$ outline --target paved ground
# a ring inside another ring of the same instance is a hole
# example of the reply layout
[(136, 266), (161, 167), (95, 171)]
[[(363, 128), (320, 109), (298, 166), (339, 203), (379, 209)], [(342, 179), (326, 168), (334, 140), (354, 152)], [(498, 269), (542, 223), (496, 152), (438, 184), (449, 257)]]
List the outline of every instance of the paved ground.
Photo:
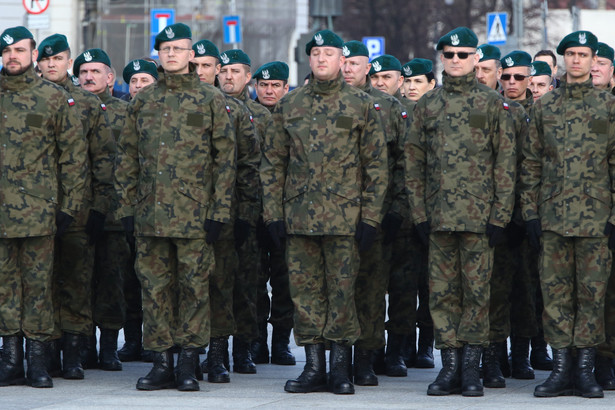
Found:
[[(528, 409), (534, 408), (555, 409), (567, 408), (574, 409), (615, 409), (615, 392), (606, 392), (604, 399), (587, 399), (572, 397), (541, 399), (533, 397), (534, 387), (548, 377), (548, 372), (537, 371), (536, 381), (526, 381), (507, 379), (507, 389), (485, 389), (485, 396), (480, 398), (468, 398), (457, 395), (444, 397), (430, 397), (426, 395), (426, 386), (435, 379), (439, 369), (410, 369), (408, 377), (400, 378), (379, 377), (380, 383), (378, 387), (356, 387), (356, 394), (352, 396), (337, 396), (330, 393), (290, 394), (283, 391), (285, 380), (299, 376), (304, 364), (303, 349), (293, 346), (293, 351), (300, 362), (295, 366), (258, 365), (258, 375), (244, 375), (231, 373), (231, 384), (212, 384), (205, 381), (200, 383), (201, 392), (181, 392), (174, 390), (147, 392), (135, 390), (137, 378), (146, 375), (152, 365), (147, 363), (125, 363), (123, 372), (106, 372), (98, 370), (87, 370), (85, 381), (71, 381), (55, 378), (53, 389), (36, 389), (26, 386), (0, 387), (0, 409), (120, 409), (124, 408), (171, 409), (199, 408), (232, 409), (264, 408), (271, 409), (340, 409), (344, 408), (363, 409)], [(439, 365), (439, 356), (435, 359)]]

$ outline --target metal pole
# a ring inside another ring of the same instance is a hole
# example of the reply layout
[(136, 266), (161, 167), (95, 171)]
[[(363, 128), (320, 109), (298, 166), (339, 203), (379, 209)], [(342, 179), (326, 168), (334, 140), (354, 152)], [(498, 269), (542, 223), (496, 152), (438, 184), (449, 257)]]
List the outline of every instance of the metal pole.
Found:
[[(236, 10), (236, 0), (231, 0), (229, 5), (230, 7), (230, 15), (236, 15), (237, 11)], [(237, 42), (234, 42), (233, 45), (233, 49), (238, 49), (239, 47)]]
[(547, 28), (548, 6), (548, 2), (549, 1), (545, 0), (543, 1), (542, 10), (543, 31), (543, 35), (542, 48), (543, 50), (548, 48), (548, 33)]

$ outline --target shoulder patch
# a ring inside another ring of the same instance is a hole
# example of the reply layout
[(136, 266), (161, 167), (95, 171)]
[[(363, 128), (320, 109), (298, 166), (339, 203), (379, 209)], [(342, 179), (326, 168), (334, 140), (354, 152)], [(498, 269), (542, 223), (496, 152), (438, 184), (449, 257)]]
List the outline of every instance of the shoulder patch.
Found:
[(509, 110), (509, 104), (505, 102), (503, 102), (503, 107), (505, 110)]
[(227, 111), (227, 113), (231, 113), (231, 109), (229, 105), (226, 105), (225, 107)]
[(253, 123), (254, 122), (253, 117), (252, 115), (249, 116), (251, 123)]
[(100, 104), (100, 105), (103, 111), (106, 111), (106, 105), (103, 103)]
[(67, 101), (69, 106), (71, 106), (71, 107), (75, 105), (75, 102), (73, 98), (69, 98)]
[(380, 111), (380, 105), (377, 103), (376, 104), (375, 102), (374, 107), (377, 111)]
[(408, 112), (404, 111), (401, 113), (401, 115), (403, 119), (407, 119), (408, 117), (407, 113)]

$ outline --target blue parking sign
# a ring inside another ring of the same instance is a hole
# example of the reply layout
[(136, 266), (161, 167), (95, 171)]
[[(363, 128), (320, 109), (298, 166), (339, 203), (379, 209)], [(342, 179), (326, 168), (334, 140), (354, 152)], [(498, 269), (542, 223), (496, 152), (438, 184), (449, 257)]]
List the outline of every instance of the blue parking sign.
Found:
[(374, 58), (378, 57), (385, 54), (385, 37), (362, 37), (362, 41), (368, 49), (370, 62)]

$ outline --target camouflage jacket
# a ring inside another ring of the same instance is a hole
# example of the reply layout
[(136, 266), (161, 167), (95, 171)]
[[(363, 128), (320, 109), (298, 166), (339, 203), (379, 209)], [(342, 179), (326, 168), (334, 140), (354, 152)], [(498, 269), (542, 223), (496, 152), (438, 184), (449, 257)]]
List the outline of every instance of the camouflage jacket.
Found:
[(417, 224), (429, 220), (432, 231), (463, 231), (484, 233), (488, 223), (504, 228), (512, 218), (516, 172), (516, 151), (514, 130), (508, 105), (497, 92), (477, 82), (474, 73), (459, 77), (451, 77), (443, 73), (443, 87), (429, 91), (417, 103), (406, 149), (407, 186), (409, 191), (410, 206), (413, 222)]
[(295, 89), (280, 100), (273, 112), (273, 128), (265, 136), (263, 158), (261, 165), (261, 179), (263, 186), (263, 217), (266, 224), (275, 221), (284, 221), (288, 234), (317, 235), (353, 235), (359, 219), (375, 227), (379, 224), (388, 181), (386, 142), (378, 107), (367, 94), (345, 83), (341, 74), (335, 80), (322, 82), (312, 78), (308, 85)]
[(158, 82), (140, 91), (128, 105), (126, 120), (119, 139), (115, 183), (120, 203), (117, 213), (118, 218), (135, 215), (135, 235), (197, 239), (205, 237), (204, 224), (207, 218), (228, 224), (235, 179), (235, 166), (236, 159), (235, 136), (224, 95), (214, 87), (200, 82), (196, 72), (192, 71), (188, 74), (168, 74), (160, 72)]
[(565, 236), (598, 237), (602, 236), (607, 221), (614, 223), (613, 207), (615, 191), (615, 99), (606, 91), (595, 89), (592, 85), (591, 79), (582, 83), (567, 83), (564, 75), (561, 80), (561, 87), (546, 94), (536, 101), (532, 109), (529, 134), (523, 146), (523, 156), (521, 183), (521, 202), (525, 221), (539, 218), (543, 229)]
[(73, 216), (77, 215), (82, 205), (89, 171), (87, 157), (87, 143), (73, 98), (63, 89), (57, 85), (39, 78), (31, 66), (23, 75), (7, 76), (4, 71), (0, 72), (0, 202), (2, 206), (0, 213), (0, 234), (2, 238), (10, 238), (53, 235), (56, 231), (55, 215), (58, 210)]

